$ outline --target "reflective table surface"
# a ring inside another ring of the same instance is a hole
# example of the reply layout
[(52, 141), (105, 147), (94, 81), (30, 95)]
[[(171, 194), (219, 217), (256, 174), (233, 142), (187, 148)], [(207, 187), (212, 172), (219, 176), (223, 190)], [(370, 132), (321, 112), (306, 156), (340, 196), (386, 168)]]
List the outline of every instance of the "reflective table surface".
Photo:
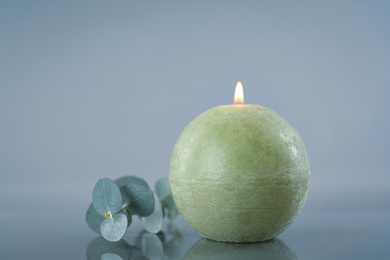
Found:
[[(140, 223), (136, 218), (121, 241), (115, 243), (107, 242), (97, 234), (89, 230), (85, 222), (83, 214), (48, 214), (36, 213), (0, 214), (0, 259), (4, 260), (33, 259), (102, 259), (106, 260), (135, 259), (246, 259), (340, 259), (390, 259), (390, 211), (352, 212), (304, 212), (297, 219), (294, 224), (277, 238), (267, 242), (246, 244), (238, 244), (220, 243), (204, 239), (185, 223), (183, 219), (170, 223), (165, 223), (163, 232), (156, 235), (144, 232)], [(178, 231), (183, 231), (184, 235), (179, 235)]]

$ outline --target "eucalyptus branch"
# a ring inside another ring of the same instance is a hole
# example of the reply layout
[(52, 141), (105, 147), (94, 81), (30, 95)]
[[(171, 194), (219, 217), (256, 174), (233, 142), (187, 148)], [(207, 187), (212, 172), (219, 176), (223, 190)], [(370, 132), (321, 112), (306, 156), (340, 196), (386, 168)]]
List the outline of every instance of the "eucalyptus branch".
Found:
[(141, 219), (142, 224), (145, 230), (152, 233), (158, 233), (161, 229), (165, 212), (169, 212), (168, 217), (172, 220), (176, 218), (179, 214), (172, 195), (168, 177), (165, 177), (158, 180), (155, 185), (155, 191), (153, 192), (145, 180), (135, 176), (125, 176), (113, 181), (107, 178), (100, 179), (96, 184), (93, 191), (93, 203), (91, 203), (86, 213), (86, 221), (89, 227), (94, 231), (100, 234), (107, 240), (113, 242), (121, 239), (130, 225), (132, 221), (131, 215), (138, 215)]

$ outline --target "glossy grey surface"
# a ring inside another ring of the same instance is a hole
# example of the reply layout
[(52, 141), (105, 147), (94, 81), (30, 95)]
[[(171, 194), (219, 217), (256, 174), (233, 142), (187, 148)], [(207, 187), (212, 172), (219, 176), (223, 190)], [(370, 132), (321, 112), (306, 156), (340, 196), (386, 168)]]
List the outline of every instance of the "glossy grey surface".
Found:
[[(0, 259), (10, 259), (14, 260), (25, 259), (144, 259), (141, 255), (154, 259), (254, 259), (254, 257), (264, 259), (390, 259), (390, 249), (388, 245), (390, 238), (390, 211), (352, 212), (308, 212), (304, 211), (292, 226), (276, 239), (266, 243), (248, 244), (229, 244), (219, 243), (203, 239), (191, 228), (181, 238), (175, 238), (166, 232), (166, 226), (164, 235), (157, 236), (142, 232), (140, 223), (137, 219), (127, 232), (122, 243), (107, 243), (96, 234), (89, 230), (84, 221), (84, 215), (30, 213), (26, 214), (0, 214)], [(181, 228), (185, 228), (186, 224), (182, 219), (176, 224)]]

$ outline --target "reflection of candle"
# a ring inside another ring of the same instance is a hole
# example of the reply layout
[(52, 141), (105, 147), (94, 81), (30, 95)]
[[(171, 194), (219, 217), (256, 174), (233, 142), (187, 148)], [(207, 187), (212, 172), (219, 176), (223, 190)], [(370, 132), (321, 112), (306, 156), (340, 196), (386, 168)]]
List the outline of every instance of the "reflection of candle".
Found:
[[(304, 144), (295, 129), (286, 121), (272, 110), (256, 105), (235, 104), (214, 107), (201, 114), (186, 127), (176, 144), (171, 160), (170, 179), (173, 195), (179, 210), (190, 225), (204, 237), (219, 241), (238, 242), (252, 242), (269, 240), (284, 231), (295, 219), (303, 207), (306, 197), (310, 176), (310, 169)], [(242, 84), (238, 82), (236, 90)]]
[(233, 260), (240, 259), (244, 260), (249, 259), (259, 259), (266, 260), (264, 259), (291, 260), (299, 260), (291, 249), (280, 240), (276, 238), (276, 239), (262, 243), (247, 243), (243, 244), (223, 243), (202, 239), (192, 246), (183, 258), (185, 260), (196, 260), (200, 259), (205, 260), (214, 260), (218, 259), (225, 260)]

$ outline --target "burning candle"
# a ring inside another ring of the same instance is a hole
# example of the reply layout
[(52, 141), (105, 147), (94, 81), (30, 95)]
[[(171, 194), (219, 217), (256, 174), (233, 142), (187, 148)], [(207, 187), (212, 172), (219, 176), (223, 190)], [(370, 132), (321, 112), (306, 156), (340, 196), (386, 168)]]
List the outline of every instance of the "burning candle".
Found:
[(201, 235), (212, 240), (227, 242), (256, 242), (269, 240), (277, 236), (293, 223), (305, 203), (310, 179), (310, 168), (304, 143), (295, 129), (284, 119), (272, 110), (261, 106), (244, 104), (244, 97), (241, 82), (237, 82), (235, 94), (235, 104), (219, 106), (207, 110), (192, 121), (180, 135), (173, 152), (170, 169), (170, 182), (174, 198), (179, 210), (188, 223)]

